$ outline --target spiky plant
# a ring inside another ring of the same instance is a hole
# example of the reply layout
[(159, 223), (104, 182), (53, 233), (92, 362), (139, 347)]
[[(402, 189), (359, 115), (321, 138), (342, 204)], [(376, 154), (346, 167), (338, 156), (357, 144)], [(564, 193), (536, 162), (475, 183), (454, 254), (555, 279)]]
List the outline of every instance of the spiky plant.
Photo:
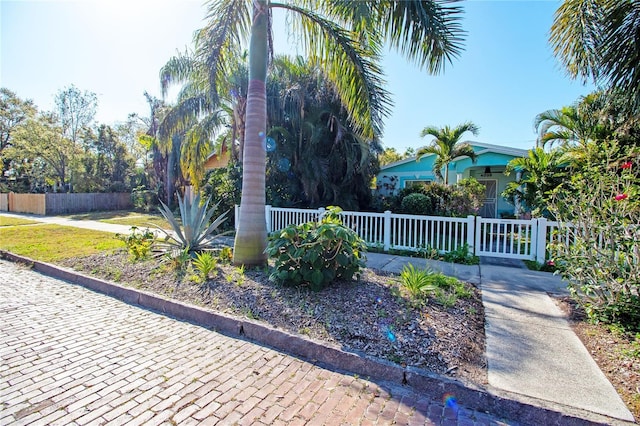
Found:
[(218, 229), (227, 218), (228, 211), (223, 213), (212, 220), (219, 203), (209, 209), (210, 198), (202, 202), (200, 195), (195, 196), (192, 201), (183, 198), (177, 195), (179, 205), (181, 224), (167, 205), (161, 202), (160, 211), (171, 227), (170, 231), (157, 227), (158, 231), (164, 233), (164, 238), (159, 238), (154, 246), (162, 253), (173, 253), (186, 250), (191, 254), (202, 250), (211, 245), (213, 239), (223, 234), (217, 233)]

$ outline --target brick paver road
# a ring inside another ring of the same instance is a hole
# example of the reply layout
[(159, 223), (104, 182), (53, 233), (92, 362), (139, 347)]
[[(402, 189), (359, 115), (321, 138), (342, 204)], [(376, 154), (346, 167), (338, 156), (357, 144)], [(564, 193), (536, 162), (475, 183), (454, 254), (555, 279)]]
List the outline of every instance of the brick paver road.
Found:
[(175, 320), (37, 273), (5, 261), (0, 261), (0, 425), (7, 425), (172, 424), (252, 424), (278, 425), (433, 424), (454, 425), (499, 424), (492, 416), (460, 407), (455, 409), (398, 385), (378, 384), (350, 375), (324, 369), (299, 359), (250, 342), (231, 338), (195, 325)]

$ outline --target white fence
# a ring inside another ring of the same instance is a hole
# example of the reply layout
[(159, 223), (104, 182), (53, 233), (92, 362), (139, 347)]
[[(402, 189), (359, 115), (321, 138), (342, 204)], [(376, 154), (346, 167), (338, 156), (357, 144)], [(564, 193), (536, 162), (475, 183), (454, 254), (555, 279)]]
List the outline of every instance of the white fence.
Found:
[[(532, 260), (543, 263), (550, 257), (546, 248), (551, 238), (563, 238), (556, 234), (559, 224), (542, 218), (528, 220), (506, 219), (491, 219), (473, 216), (462, 218), (399, 214), (388, 211), (380, 213), (346, 211), (342, 213), (344, 225), (350, 227), (369, 245), (388, 251), (392, 249), (415, 251), (423, 249), (435, 249), (442, 253), (454, 251), (467, 244), (470, 253), (480, 256), (488, 256)], [(273, 232), (289, 226), (318, 220), (326, 209), (302, 209), (278, 208), (266, 205), (265, 215), (268, 232)], [(239, 209), (237, 205), (235, 218), (239, 217)]]

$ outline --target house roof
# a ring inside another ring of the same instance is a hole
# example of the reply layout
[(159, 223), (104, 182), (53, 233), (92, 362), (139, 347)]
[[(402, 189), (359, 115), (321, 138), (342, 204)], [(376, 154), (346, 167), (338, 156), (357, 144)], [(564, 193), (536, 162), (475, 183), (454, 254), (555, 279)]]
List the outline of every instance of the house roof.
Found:
[[(515, 157), (527, 157), (528, 150), (504, 146), (472, 141), (464, 141), (476, 149), (476, 154), (479, 155), (490, 153), (495, 153), (509, 155)], [(416, 161), (416, 155), (408, 158), (381, 166), (380, 171), (400, 165)], [(427, 154), (422, 158), (431, 156), (436, 154)], [(463, 157), (459, 157), (453, 160), (455, 160)]]

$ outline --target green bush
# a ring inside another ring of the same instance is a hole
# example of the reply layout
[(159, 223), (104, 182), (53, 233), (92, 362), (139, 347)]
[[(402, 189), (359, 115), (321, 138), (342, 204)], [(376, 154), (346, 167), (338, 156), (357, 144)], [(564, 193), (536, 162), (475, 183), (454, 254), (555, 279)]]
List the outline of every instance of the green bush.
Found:
[(431, 197), (420, 193), (412, 193), (402, 199), (401, 206), (401, 213), (424, 215), (430, 215), (434, 212), (433, 203)]
[(365, 265), (366, 244), (355, 232), (341, 224), (340, 215), (341, 209), (334, 207), (329, 207), (326, 213), (319, 223), (310, 222), (299, 225), (292, 225), (270, 236), (267, 248), (267, 254), (275, 260), (273, 271), (270, 276), (270, 280), (286, 285), (294, 286), (307, 285), (313, 290), (318, 291), (338, 279), (352, 280), (354, 276), (358, 276)]
[(153, 211), (159, 204), (159, 200), (158, 196), (157, 191), (153, 191), (145, 188), (144, 186), (139, 186), (141, 187), (134, 188), (131, 193), (131, 197), (134, 208), (136, 211), (149, 212)]
[(116, 234), (115, 237), (124, 242), (126, 246), (131, 259), (134, 261), (142, 260), (148, 258), (151, 252), (151, 248), (155, 240), (155, 234), (148, 229), (142, 230), (135, 226), (131, 226), (131, 233), (128, 235)]
[(603, 142), (598, 144), (589, 144), (581, 153), (581, 164), (574, 166), (570, 179), (555, 190), (549, 205), (550, 211), (558, 218), (560, 225), (558, 232), (562, 235), (568, 235), (568, 239), (559, 239), (550, 245), (556, 268), (569, 284), (569, 288), (577, 301), (584, 309), (591, 320), (617, 324), (631, 331), (640, 331), (640, 218), (640, 148), (621, 148), (613, 142)]
[[(448, 186), (437, 182), (419, 185), (414, 185), (400, 190), (396, 198), (395, 206), (401, 213), (440, 216), (464, 217), (477, 214), (484, 201), (485, 186), (481, 184), (474, 178), (467, 178), (452, 186)], [(395, 203), (389, 202), (390, 207)]]

